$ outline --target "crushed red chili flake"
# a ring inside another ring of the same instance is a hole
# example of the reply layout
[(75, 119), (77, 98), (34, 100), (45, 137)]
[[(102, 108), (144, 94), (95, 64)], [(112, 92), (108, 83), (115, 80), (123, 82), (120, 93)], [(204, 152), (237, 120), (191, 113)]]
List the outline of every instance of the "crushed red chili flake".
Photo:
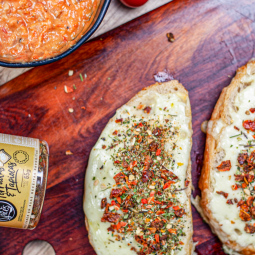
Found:
[(107, 198), (103, 198), (101, 201), (101, 209), (104, 209), (106, 207), (107, 203)]
[(69, 150), (67, 150), (66, 153), (66, 155), (73, 155), (73, 153)]
[(156, 156), (159, 156), (161, 153), (161, 149), (157, 149), (156, 154)]
[(226, 203), (229, 204), (233, 204), (233, 203), (232, 199), (228, 199)]
[(254, 234), (255, 232), (255, 226), (249, 225), (251, 224), (246, 224), (244, 229), (245, 231), (246, 232), (250, 234)]
[(255, 132), (255, 121), (249, 120), (247, 120), (243, 122), (243, 127), (247, 130), (251, 130), (249, 131)]
[(235, 126), (234, 125), (234, 129), (238, 130), (239, 131), (241, 130), (237, 127)]
[(250, 112), (253, 113), (255, 112), (255, 108), (250, 108)]
[(239, 164), (242, 166), (245, 162), (246, 164), (246, 162), (248, 158), (248, 154), (246, 153), (241, 153), (238, 155), (238, 159), (237, 159)]
[(240, 217), (242, 221), (250, 221), (251, 220), (251, 216), (248, 212), (243, 210), (244, 209), (240, 209), (239, 216)]
[(191, 181), (187, 180), (185, 182), (185, 186), (188, 187), (188, 186), (190, 182)]
[(235, 184), (231, 186), (232, 190), (237, 190), (238, 188), (239, 187)]
[(65, 93), (71, 93), (75, 90), (73, 88), (65, 85), (64, 88)]
[(104, 213), (104, 214), (101, 220), (103, 222), (107, 222), (114, 223), (118, 222), (118, 221), (120, 217), (120, 215), (116, 213)]
[(152, 108), (148, 106), (146, 106), (143, 111), (148, 114), (149, 114)]
[(120, 119), (116, 119), (115, 122), (118, 123), (122, 123), (123, 119), (122, 118)]
[(227, 161), (224, 161), (217, 167), (218, 171), (222, 171), (222, 172), (226, 171), (230, 171), (231, 167), (231, 161), (229, 160), (225, 160)]
[(222, 195), (226, 198), (228, 197), (228, 193), (226, 193), (222, 191), (216, 191), (217, 194)]

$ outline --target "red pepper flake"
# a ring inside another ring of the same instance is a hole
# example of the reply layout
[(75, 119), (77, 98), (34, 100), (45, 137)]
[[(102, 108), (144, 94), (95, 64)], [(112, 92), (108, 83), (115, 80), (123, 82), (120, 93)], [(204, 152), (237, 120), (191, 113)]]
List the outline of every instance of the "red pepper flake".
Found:
[(231, 167), (231, 161), (229, 160), (225, 161), (224, 161), (217, 167), (218, 171), (224, 172), (225, 171), (230, 171)]
[(117, 197), (117, 200), (120, 205), (121, 203), (121, 197)]
[(159, 235), (157, 234), (156, 233), (155, 238), (156, 242), (159, 243)]
[(241, 130), (237, 127), (235, 126), (234, 125), (234, 129), (238, 130), (239, 131)]
[(144, 126), (143, 123), (139, 123), (138, 125), (139, 127), (143, 127)]
[(137, 106), (138, 111), (139, 110), (143, 108), (143, 104), (142, 106), (141, 104)]
[(240, 217), (242, 221), (250, 221), (251, 219), (251, 215), (247, 212), (242, 209), (245, 209), (246, 211), (246, 207), (245, 207), (241, 209), (240, 208), (239, 217)]
[(233, 203), (232, 199), (228, 199), (226, 203), (229, 204), (233, 204)]
[(161, 149), (157, 149), (156, 154), (156, 156), (159, 156), (161, 153)]
[(163, 187), (163, 189), (166, 189), (170, 187), (171, 185), (172, 184), (176, 182), (173, 181), (168, 181), (170, 182), (165, 183)]
[(238, 188), (239, 187), (235, 184), (231, 186), (232, 190), (237, 190)]
[(247, 186), (247, 184), (246, 183), (242, 183), (242, 188), (246, 188)]
[(246, 130), (250, 130), (254, 132), (255, 130), (255, 121), (249, 120), (247, 120), (243, 122), (243, 126)]
[(177, 230), (175, 229), (168, 229), (168, 230), (171, 234), (175, 234), (176, 235), (177, 234)]
[(65, 85), (64, 88), (65, 93), (71, 93), (75, 90), (74, 89), (70, 87)]
[(147, 199), (141, 199), (141, 202), (144, 204), (148, 204), (148, 203)]
[[(150, 193), (150, 197), (154, 197), (155, 191), (151, 191)], [(255, 187), (255, 186), (254, 185), (254, 187)]]
[(66, 153), (66, 155), (72, 155), (73, 153), (69, 150), (67, 150)]
[(116, 164), (119, 164), (121, 162), (117, 160), (113, 162)]
[(191, 181), (187, 180), (185, 182), (185, 187), (189, 187), (188, 186), (190, 182)]
[(255, 108), (251, 108), (250, 111), (252, 113), (254, 113), (255, 112)]
[(143, 111), (148, 114), (149, 114), (152, 108), (148, 106), (146, 106)]
[(85, 110), (86, 109), (85, 106), (82, 106), (81, 109)]
[(116, 119), (115, 122), (118, 123), (122, 123), (123, 121), (122, 117), (121, 119)]
[(228, 193), (226, 193), (222, 191), (216, 191), (217, 194), (222, 195), (226, 198), (228, 197)]
[(113, 133), (113, 135), (117, 135), (118, 133), (118, 131), (116, 129)]

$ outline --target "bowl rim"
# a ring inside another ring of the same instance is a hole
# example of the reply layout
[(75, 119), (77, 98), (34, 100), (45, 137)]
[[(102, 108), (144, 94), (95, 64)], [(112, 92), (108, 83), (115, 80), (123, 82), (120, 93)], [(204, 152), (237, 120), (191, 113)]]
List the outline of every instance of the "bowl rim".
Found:
[(107, 11), (110, 4), (111, 0), (104, 0), (104, 2), (99, 14), (95, 22), (91, 28), (79, 39), (76, 44), (72, 46), (67, 50), (59, 55), (55, 56), (56, 57), (46, 59), (32, 62), (18, 63), (10, 63), (2, 61), (0, 61), (0, 66), (4, 67), (15, 68), (35, 67), (44, 65), (52, 63), (57, 61), (67, 56), (73, 52), (77, 49), (89, 39), (97, 29), (103, 20), (104, 17)]

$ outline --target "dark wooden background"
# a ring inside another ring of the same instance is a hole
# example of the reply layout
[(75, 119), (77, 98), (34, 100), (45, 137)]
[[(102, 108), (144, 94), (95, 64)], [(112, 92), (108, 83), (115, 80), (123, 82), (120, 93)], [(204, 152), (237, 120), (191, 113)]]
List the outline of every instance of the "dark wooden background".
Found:
[[(51, 242), (57, 254), (80, 255), (96, 254), (89, 244), (84, 224), (84, 216), (82, 207), (84, 175), (90, 151), (110, 117), (114, 115), (116, 109), (126, 102), (142, 88), (154, 83), (154, 74), (166, 69), (189, 90), (193, 114), (193, 130), (192, 169), (193, 183), (196, 188), (195, 194), (200, 194), (197, 185), (201, 169), (202, 156), (204, 148), (205, 136), (200, 129), (200, 125), (204, 120), (209, 119), (222, 88), (228, 85), (236, 70), (254, 56), (255, 28), (255, 0), (176, 0), (158, 9), (112, 31), (86, 44), (69, 57), (53, 64), (36, 68), (18, 77), (0, 88), (0, 132), (44, 139), (50, 144), (50, 163), (47, 192), (40, 224), (34, 231), (8, 229), (0, 228), (0, 254), (9, 255), (21, 254), (25, 244), (31, 240), (42, 239)], [(193, 207), (194, 227), (194, 241), (198, 241), (197, 251), (199, 255), (223, 255), (221, 244)], [(64, 85), (72, 86), (74, 83), (78, 89), (69, 95), (64, 92)], [(172, 31), (176, 39), (174, 43), (169, 43), (165, 34)], [(81, 82), (79, 74), (87, 74), (87, 79)], [(67, 73), (71, 68), (75, 74), (70, 78)], [(65, 155), (66, 150), (71, 150), (74, 155)], [(75, 112), (69, 113), (68, 108), (73, 108)]]

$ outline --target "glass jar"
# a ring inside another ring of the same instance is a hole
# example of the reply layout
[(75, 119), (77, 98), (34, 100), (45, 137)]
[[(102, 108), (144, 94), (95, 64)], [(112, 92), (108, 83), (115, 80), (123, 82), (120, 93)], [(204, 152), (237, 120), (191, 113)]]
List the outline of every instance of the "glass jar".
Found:
[(32, 230), (38, 225), (40, 218), (44, 200), (46, 190), (48, 170), (48, 161), (49, 151), (47, 143), (38, 139), (2, 134), (0, 134), (0, 227), (6, 227), (26, 229)]

